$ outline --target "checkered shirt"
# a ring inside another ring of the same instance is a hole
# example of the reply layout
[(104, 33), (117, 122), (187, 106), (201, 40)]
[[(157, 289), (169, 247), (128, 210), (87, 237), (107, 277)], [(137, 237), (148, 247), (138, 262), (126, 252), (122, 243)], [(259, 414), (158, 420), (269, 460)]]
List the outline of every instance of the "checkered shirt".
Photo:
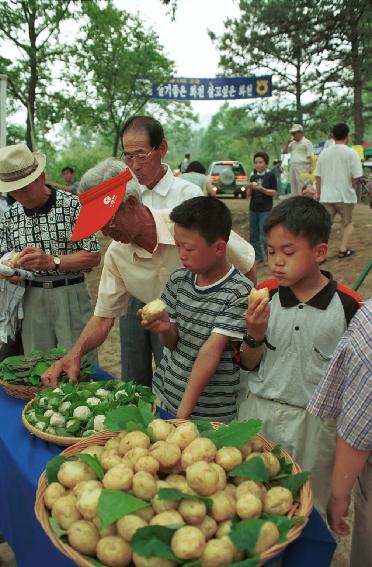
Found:
[[(80, 211), (80, 204), (77, 197), (67, 192), (52, 189), (50, 197), (45, 205), (37, 210), (25, 209), (19, 202), (15, 202), (4, 214), (0, 221), (0, 254), (14, 250), (18, 253), (28, 246), (39, 248), (48, 254), (55, 256), (67, 255), (82, 250), (93, 252), (99, 252), (99, 246), (95, 234), (83, 240), (75, 242), (71, 241), (71, 233)], [(40, 276), (57, 276), (65, 273), (64, 272), (53, 270), (35, 272)], [(91, 270), (85, 269), (74, 272), (67, 272), (70, 276)]]
[(339, 342), (324, 376), (313, 396), (307, 408), (310, 413), (321, 417), (332, 417), (337, 419), (337, 435), (354, 448), (365, 451), (372, 451), (372, 297), (359, 309), (347, 330)]

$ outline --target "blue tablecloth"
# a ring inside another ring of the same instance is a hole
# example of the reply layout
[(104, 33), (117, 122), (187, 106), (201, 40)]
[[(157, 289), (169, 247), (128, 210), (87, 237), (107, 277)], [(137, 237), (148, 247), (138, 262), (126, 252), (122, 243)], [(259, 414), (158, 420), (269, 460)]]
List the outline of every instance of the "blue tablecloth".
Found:
[[(51, 544), (34, 515), (34, 502), (38, 479), (45, 468), (46, 463), (63, 449), (59, 446), (45, 442), (31, 435), (22, 424), (21, 415), (25, 402), (9, 397), (0, 387), (0, 530), (15, 552), (18, 567), (71, 567), (75, 564), (64, 556)], [(309, 521), (300, 538), (288, 547), (283, 555), (283, 567), (329, 567), (336, 544), (317, 511), (313, 511)], [(111, 377), (99, 369), (95, 375), (95, 379), (106, 379)], [(166, 418), (169, 416), (162, 410), (158, 410), (162, 417)]]

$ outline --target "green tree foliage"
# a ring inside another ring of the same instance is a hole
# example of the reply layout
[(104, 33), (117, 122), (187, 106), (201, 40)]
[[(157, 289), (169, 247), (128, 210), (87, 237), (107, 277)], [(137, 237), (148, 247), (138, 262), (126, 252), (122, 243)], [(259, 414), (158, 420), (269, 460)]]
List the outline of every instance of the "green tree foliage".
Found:
[[(274, 75), (275, 94), (293, 95), (295, 102), (295, 120), (301, 123), (310, 116), (309, 112), (315, 109), (313, 104), (304, 103), (304, 94), (310, 94), (317, 104), (337, 95), (349, 94), (353, 99), (355, 138), (359, 143), (363, 136), (363, 89), (371, 70), (371, 60), (369, 56), (372, 38), (372, 21), (367, 1), (357, 0), (351, 3), (346, 0), (321, 0), (311, 3), (306, 0), (300, 0), (295, 3), (285, 0), (240, 0), (240, 14), (238, 18), (230, 18), (225, 21), (226, 31), (220, 38), (209, 32), (221, 54), (220, 64), (225, 73), (236, 74), (256, 74), (266, 71)], [(282, 96), (279, 106), (284, 107)]]
[(10, 94), (13, 98), (12, 105), (16, 102), (27, 110), (26, 136), (26, 143), (32, 150), (36, 146), (36, 135), (35, 126), (43, 107), (48, 106), (48, 119), (45, 114), (44, 127), (60, 119), (61, 113), (65, 105), (62, 96), (53, 92), (50, 85), (51, 81), (52, 66), (58, 59), (62, 59), (66, 54), (63, 46), (56, 43), (60, 33), (60, 23), (70, 17), (69, 10), (74, 3), (70, 0), (50, 0), (46, 2), (42, 0), (3, 0), (0, 4), (0, 39), (3, 53), (6, 52), (6, 42), (20, 53), (20, 57), (14, 60), (0, 56), (0, 68), (8, 77), (8, 86)]
[(120, 148), (120, 131), (125, 121), (129, 116), (141, 112), (148, 101), (145, 88), (140, 90), (136, 81), (138, 77), (145, 77), (155, 82), (166, 80), (172, 75), (173, 63), (164, 55), (156, 33), (146, 29), (139, 17), (117, 8), (110, 1), (103, 5), (93, 2), (82, 3), (87, 22), (82, 26), (77, 41), (76, 53), (68, 68), (68, 78), (76, 93), (71, 112), (77, 120), (104, 136), (107, 141), (112, 140), (112, 155), (118, 155)]

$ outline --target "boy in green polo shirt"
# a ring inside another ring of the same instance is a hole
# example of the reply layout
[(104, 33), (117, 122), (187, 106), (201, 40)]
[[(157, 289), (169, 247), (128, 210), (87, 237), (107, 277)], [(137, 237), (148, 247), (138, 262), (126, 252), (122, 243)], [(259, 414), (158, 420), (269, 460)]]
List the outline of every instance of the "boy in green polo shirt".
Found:
[(244, 339), (241, 355), (242, 366), (247, 370), (246, 391), (239, 409), (239, 420), (254, 416), (262, 419), (264, 423), (263, 433), (267, 438), (281, 444), (305, 470), (310, 471), (315, 504), (319, 511), (325, 516), (335, 447), (335, 427), (332, 422), (307, 414), (306, 408), (345, 329), (358, 308), (359, 295), (334, 281), (330, 273), (320, 270), (320, 264), (326, 259), (331, 225), (330, 216), (322, 204), (307, 197), (298, 196), (284, 201), (272, 210), (263, 225), (267, 236), (269, 266), (275, 278), (260, 284), (260, 288), (269, 287), (270, 299), (254, 299), (250, 301), (246, 317), (247, 335)]

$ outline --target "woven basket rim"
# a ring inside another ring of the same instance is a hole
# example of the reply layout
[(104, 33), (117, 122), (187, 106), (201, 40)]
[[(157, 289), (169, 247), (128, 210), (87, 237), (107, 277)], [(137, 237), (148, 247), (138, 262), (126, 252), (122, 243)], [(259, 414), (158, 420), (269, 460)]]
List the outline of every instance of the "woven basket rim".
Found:
[(19, 384), (14, 384), (10, 383), (5, 380), (0, 379), (0, 385), (3, 386), (4, 390), (8, 395), (21, 399), (28, 400), (32, 400), (34, 396), (42, 390), (44, 386), (39, 386)]
[(26, 417), (26, 413), (32, 406), (34, 399), (32, 399), (24, 407), (21, 415), (23, 424), (30, 433), (43, 440), (49, 442), (62, 446), (68, 446), (76, 443), (85, 438), (81, 437), (75, 437), (67, 436), (69, 437), (58, 436), (53, 434), (47, 433), (38, 429), (28, 422)]
[[(59, 539), (51, 527), (49, 521), (49, 514), (44, 503), (44, 494), (47, 487), (47, 483), (46, 472), (44, 471), (39, 478), (34, 508), (36, 517), (49, 538), (58, 550), (81, 567), (91, 567), (92, 564), (68, 544)], [(299, 537), (307, 523), (312, 509), (312, 490), (308, 479), (301, 488), (299, 495), (300, 500), (299, 505), (293, 506), (287, 517), (300, 516), (304, 517), (303, 521), (298, 523), (289, 530), (286, 541), (280, 544), (276, 544), (261, 554), (258, 567), (262, 565), (267, 561), (273, 558), (286, 548), (292, 542)], [(83, 438), (73, 445), (63, 450), (59, 455), (69, 457), (91, 445), (103, 445), (111, 438), (116, 436), (121, 432), (114, 432), (104, 431), (87, 438)], [(281, 448), (281, 455), (292, 461), (292, 472), (296, 473), (301, 472), (301, 468), (284, 449)], [(277, 444), (268, 440), (261, 435), (257, 435), (263, 440), (264, 446), (264, 451), (269, 451)], [(167, 421), (177, 426), (190, 420), (176, 419), (166, 420)], [(218, 429), (221, 424), (217, 422), (211, 422), (214, 429)]]

